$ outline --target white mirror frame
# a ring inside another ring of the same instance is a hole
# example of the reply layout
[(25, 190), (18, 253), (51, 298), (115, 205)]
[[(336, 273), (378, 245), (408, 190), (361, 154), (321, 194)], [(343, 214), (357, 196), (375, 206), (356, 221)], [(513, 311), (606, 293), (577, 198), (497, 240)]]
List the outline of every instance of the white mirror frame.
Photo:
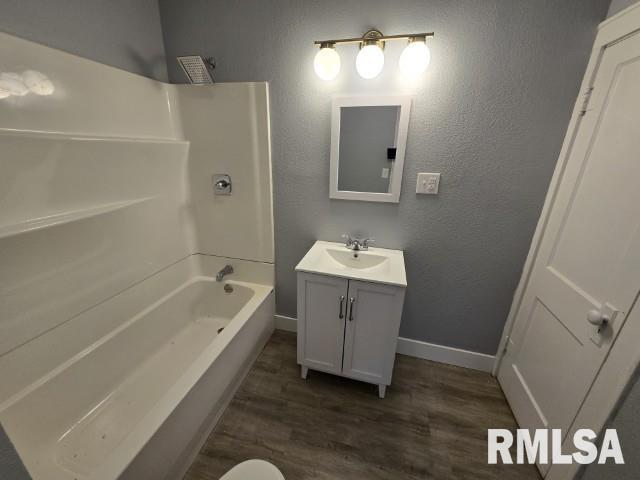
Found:
[[(330, 165), (330, 198), (335, 199), (398, 203), (400, 197), (406, 145), (411, 104), (411, 96), (388, 95), (386, 96), (341, 96), (333, 98), (332, 107), (331, 138)], [(358, 107), (360, 106), (400, 106), (400, 111), (397, 129), (396, 154), (390, 188), (390, 193), (344, 191), (338, 190), (339, 155), (341, 107)]]

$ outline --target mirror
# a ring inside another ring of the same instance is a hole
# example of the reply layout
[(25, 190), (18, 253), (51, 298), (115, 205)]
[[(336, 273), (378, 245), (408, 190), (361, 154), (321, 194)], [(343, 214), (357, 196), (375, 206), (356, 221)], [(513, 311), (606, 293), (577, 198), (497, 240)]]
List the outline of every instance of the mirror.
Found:
[(402, 96), (385, 96), (383, 97), (337, 97), (333, 99), (331, 150), (331, 173), (330, 198), (345, 199), (366, 201), (399, 202), (410, 106), (410, 98)]

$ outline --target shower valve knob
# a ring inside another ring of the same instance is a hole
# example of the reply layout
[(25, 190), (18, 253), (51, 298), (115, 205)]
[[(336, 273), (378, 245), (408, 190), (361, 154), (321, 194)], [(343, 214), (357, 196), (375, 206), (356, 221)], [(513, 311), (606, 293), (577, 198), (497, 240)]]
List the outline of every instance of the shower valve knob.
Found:
[(212, 179), (214, 190), (215, 195), (230, 195), (232, 191), (232, 185), (230, 176), (225, 174), (214, 174)]

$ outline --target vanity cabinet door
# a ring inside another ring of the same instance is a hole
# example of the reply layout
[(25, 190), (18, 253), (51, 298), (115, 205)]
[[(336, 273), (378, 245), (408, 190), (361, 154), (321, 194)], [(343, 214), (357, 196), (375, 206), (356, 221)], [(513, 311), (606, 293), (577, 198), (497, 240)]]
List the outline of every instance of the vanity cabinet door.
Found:
[[(348, 280), (332, 277), (300, 272), (297, 277), (298, 307), (298, 318), (297, 349), (298, 363), (304, 367), (336, 374), (341, 374), (344, 337), (344, 327), (348, 289)], [(342, 302), (342, 310), (339, 308)]]
[(391, 380), (404, 297), (404, 288), (394, 286), (351, 280), (349, 284), (349, 293), (348, 297), (349, 307), (347, 314), (344, 345), (343, 375), (348, 377), (381, 385), (389, 385)]

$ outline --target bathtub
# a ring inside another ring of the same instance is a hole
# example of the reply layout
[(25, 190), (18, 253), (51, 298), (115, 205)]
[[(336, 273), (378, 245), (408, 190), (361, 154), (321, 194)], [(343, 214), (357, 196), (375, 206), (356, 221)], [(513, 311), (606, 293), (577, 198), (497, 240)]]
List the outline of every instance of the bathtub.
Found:
[[(101, 479), (159, 479), (180, 478), (204, 441), (274, 328), (273, 265), (194, 255), (175, 264), (58, 327), (0, 359), (0, 378), (7, 379), (0, 388), (0, 420), (34, 480)], [(230, 262), (236, 271), (222, 282), (215, 282), (215, 272)]]

